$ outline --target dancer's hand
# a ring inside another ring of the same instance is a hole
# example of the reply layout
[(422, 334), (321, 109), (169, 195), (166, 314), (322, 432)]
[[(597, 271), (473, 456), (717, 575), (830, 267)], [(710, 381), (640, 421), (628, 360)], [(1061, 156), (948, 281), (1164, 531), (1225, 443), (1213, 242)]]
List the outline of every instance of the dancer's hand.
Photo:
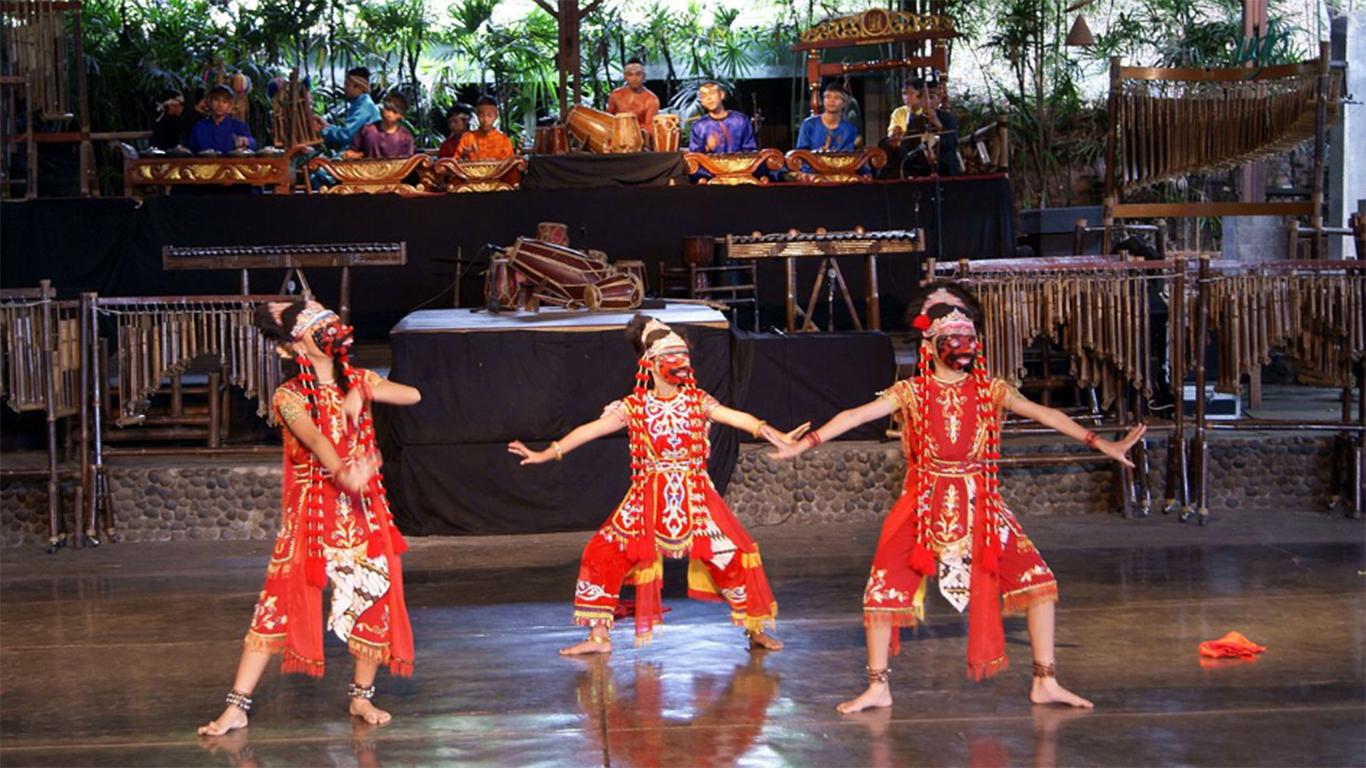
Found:
[(770, 459), (777, 460), (790, 459), (801, 455), (810, 447), (810, 443), (805, 440), (795, 440), (797, 441), (781, 444), (776, 444), (776, 450), (767, 454)]
[(358, 494), (363, 491), (377, 471), (377, 463), (372, 459), (363, 459), (349, 463), (335, 474), (335, 480), (342, 489), (351, 494)]
[(758, 435), (777, 447), (781, 448), (796, 441), (810, 429), (810, 422), (806, 422), (789, 432), (784, 433), (766, 424), (760, 428)]
[(365, 407), (365, 399), (361, 387), (352, 386), (343, 400), (342, 408), (348, 427), (354, 428), (359, 426)]
[(1119, 441), (1113, 442), (1102, 439), (1096, 441), (1096, 449), (1127, 467), (1133, 468), (1134, 464), (1126, 455), (1130, 449), (1144, 434), (1147, 428), (1147, 424), (1140, 424), (1135, 427)]
[(526, 446), (520, 441), (514, 441), (508, 444), (508, 452), (523, 458), (519, 464), (523, 466), (530, 464), (538, 464), (553, 460), (555, 456), (551, 450), (533, 451)]

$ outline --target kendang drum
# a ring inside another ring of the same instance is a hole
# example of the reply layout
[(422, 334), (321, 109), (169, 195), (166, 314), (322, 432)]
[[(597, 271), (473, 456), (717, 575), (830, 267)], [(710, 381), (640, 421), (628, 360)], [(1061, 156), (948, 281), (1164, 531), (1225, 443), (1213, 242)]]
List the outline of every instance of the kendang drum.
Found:
[(651, 138), (653, 151), (674, 153), (680, 151), (681, 135), (679, 114), (657, 114), (653, 117)]
[(560, 125), (536, 127), (533, 153), (550, 155), (565, 154), (569, 152), (569, 135), (565, 126)]
[(571, 308), (586, 307), (592, 308), (589, 287), (613, 273), (607, 264), (589, 259), (583, 253), (564, 247), (529, 238), (518, 238), (515, 244), (505, 252), (510, 266), (534, 284), (533, 296), (543, 303)]
[(613, 115), (604, 111), (584, 106), (574, 106), (568, 113), (565, 126), (568, 134), (578, 141), (581, 146), (593, 153), (611, 153), (614, 127)]
[(492, 309), (514, 309), (518, 303), (520, 276), (511, 269), (509, 260), (504, 256), (496, 256), (491, 259), (489, 268), (485, 275), (484, 294), (486, 308)]
[(635, 274), (623, 272), (600, 279), (592, 288), (591, 293), (597, 295), (588, 304), (590, 309), (611, 310), (623, 311), (638, 308), (644, 300), (644, 284)]
[(540, 222), (537, 226), (537, 239), (551, 244), (569, 247), (569, 229), (567, 224), (558, 222)]
[(612, 127), (611, 142), (608, 152), (613, 153), (635, 153), (643, 150), (643, 135), (637, 119), (634, 113), (612, 114)]
[(647, 279), (645, 262), (636, 260), (618, 260), (614, 265), (617, 269), (626, 274), (634, 276), (639, 282), (642, 287), (648, 285)]

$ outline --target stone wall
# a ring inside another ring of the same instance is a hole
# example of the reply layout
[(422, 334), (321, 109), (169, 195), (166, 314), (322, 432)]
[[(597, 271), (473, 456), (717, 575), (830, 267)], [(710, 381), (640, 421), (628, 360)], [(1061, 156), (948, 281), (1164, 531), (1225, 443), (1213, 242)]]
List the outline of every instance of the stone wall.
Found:
[[(181, 467), (170, 461), (159, 466), (110, 466), (108, 476), (119, 539), (124, 541), (235, 540), (269, 538), (275, 530), (280, 494), (280, 463), (258, 459), (233, 465), (187, 462)], [(744, 446), (726, 498), (746, 525), (775, 525), (877, 520), (887, 513), (900, 489), (905, 467), (896, 443), (850, 442), (823, 446), (793, 462), (769, 461), (762, 446)], [(1333, 438), (1286, 436), (1262, 439), (1243, 436), (1211, 442), (1210, 511), (1214, 517), (1242, 509), (1327, 511)], [(1020, 516), (1086, 514), (1119, 511), (1114, 465), (1099, 463), (1002, 468), (1002, 489), (1008, 505)], [(9, 546), (45, 543), (47, 539), (46, 485), (40, 480), (9, 480), (0, 491), (0, 542)], [(1150, 458), (1153, 510), (1159, 510), (1165, 495), (1165, 442), (1153, 440)], [(1006, 445), (1007, 456), (1081, 451), (1079, 446), (1050, 445), (1030, 447)], [(74, 488), (68, 483), (63, 486), (63, 510), (69, 516)]]

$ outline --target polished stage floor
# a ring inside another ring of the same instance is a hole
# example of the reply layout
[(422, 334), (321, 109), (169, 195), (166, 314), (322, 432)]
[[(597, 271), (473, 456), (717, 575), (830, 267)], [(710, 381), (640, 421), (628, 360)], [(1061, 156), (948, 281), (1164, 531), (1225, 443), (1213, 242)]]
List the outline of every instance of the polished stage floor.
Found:
[[(1022, 619), (1006, 624), (1013, 667), (992, 681), (976, 685), (963, 677), (965, 621), (931, 592), (928, 622), (893, 661), (895, 708), (843, 717), (832, 707), (861, 688), (863, 655), (858, 603), (876, 531), (874, 526), (757, 529), (781, 608), (782, 653), (749, 653), (719, 607), (682, 599), (682, 569), (668, 572), (666, 628), (649, 648), (632, 648), (623, 629), (611, 658), (563, 659), (554, 650), (582, 635), (567, 623), (578, 549), (588, 534), (417, 541), (407, 560), (408, 595), (418, 647), (417, 675), (409, 681), (380, 677), (377, 701), (395, 713), (394, 723), (378, 729), (357, 725), (344, 714), (350, 662), (336, 640), (330, 643), (326, 679), (282, 678), (273, 667), (258, 690), (252, 727), (228, 737), (202, 741), (193, 728), (220, 710), (268, 552), (267, 542), (113, 545), (48, 557), (35, 550), (0, 552), (0, 765), (510, 765), (805, 765), (809, 766), (1366, 765), (1366, 586), (1362, 522), (1288, 510), (1282, 514), (1229, 516), (1200, 529), (1161, 517), (1131, 522), (1111, 517), (1026, 519), (1026, 524), (1061, 580), (1058, 662), (1063, 683), (1096, 700), (1091, 714), (1031, 705), (1027, 701), (1029, 654)], [(1196, 643), (1237, 629), (1270, 649), (1256, 661), (1201, 662)]]

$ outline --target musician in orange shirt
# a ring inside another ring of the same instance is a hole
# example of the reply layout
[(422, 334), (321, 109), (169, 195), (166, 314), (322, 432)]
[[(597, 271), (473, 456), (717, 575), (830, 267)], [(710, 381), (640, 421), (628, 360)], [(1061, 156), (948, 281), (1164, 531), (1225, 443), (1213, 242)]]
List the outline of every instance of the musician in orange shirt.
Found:
[(478, 126), (476, 130), (467, 132), (460, 138), (456, 154), (463, 160), (501, 160), (514, 156), (514, 147), (509, 137), (495, 128), (499, 112), (496, 100), (488, 96), (483, 96), (477, 101), (475, 110)]
[(631, 113), (636, 116), (641, 129), (645, 131), (651, 130), (654, 117), (659, 111), (660, 103), (657, 95), (645, 87), (645, 67), (639, 58), (631, 58), (623, 69), (625, 84), (615, 89), (610, 93), (606, 111), (612, 114)]

